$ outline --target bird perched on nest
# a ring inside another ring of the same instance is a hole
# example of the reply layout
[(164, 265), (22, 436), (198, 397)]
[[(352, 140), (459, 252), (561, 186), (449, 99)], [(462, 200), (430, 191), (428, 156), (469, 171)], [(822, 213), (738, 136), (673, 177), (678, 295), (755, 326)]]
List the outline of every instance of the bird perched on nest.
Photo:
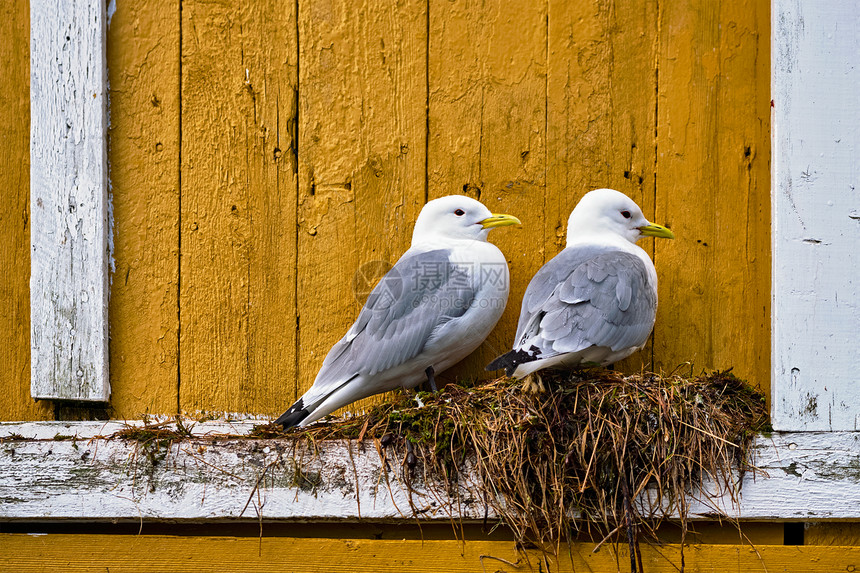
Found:
[(493, 214), (481, 203), (468, 197), (456, 195), (430, 201), (423, 208), (415, 224), (411, 246), (374, 288), (356, 321), (341, 340), (330, 350), (311, 388), (274, 422), (285, 427), (308, 424), (356, 400), (400, 387), (413, 388), (426, 379), (435, 390), (434, 372), (441, 372), (464, 358), (483, 342), (504, 311), (509, 293), (509, 277), (506, 259), (497, 247), (487, 242), (489, 231), (497, 227), (520, 224), (518, 218), (504, 214)]
[(636, 243), (643, 236), (675, 238), (668, 228), (648, 222), (637, 204), (622, 193), (609, 189), (597, 189), (586, 194), (572, 212), (568, 221), (566, 248), (538, 271), (528, 286), (523, 300), (513, 349), (490, 363), (486, 370), (506, 369), (507, 375), (517, 378), (527, 377), (523, 388), (528, 391), (543, 391), (543, 385), (537, 371), (546, 368), (569, 368), (581, 365), (607, 365), (627, 357), (644, 346), (653, 328), (657, 306), (657, 275), (652, 260)]

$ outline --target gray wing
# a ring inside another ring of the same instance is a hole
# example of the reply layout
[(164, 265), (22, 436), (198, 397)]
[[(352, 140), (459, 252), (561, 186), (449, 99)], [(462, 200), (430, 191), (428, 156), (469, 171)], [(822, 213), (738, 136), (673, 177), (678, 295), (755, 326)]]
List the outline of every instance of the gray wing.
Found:
[(617, 350), (641, 345), (651, 332), (656, 311), (657, 293), (648, 282), (648, 276), (644, 262), (638, 257), (628, 252), (595, 246), (566, 249), (541, 268), (531, 281), (524, 296), (514, 348), (519, 348), (527, 341), (539, 347), (543, 358), (566, 352), (575, 352), (591, 346), (604, 346)]
[(443, 324), (464, 314), (471, 304), (475, 295), (469, 274), (450, 262), (450, 250), (442, 249), (403, 256), (374, 288), (356, 321), (346, 334), (328, 353), (314, 385), (325, 394), (326, 387), (334, 388), (356, 375), (372, 375), (398, 365), (420, 354), (434, 330)]

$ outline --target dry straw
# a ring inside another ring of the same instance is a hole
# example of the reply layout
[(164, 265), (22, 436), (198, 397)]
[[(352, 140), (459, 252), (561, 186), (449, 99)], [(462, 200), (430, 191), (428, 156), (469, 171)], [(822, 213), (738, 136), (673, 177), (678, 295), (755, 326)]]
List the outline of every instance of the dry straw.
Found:
[[(767, 413), (763, 395), (726, 371), (692, 378), (643, 374), (624, 377), (616, 372), (596, 369), (577, 373), (550, 373), (543, 377), (550, 390), (538, 395), (521, 392), (519, 383), (503, 378), (475, 387), (449, 385), (437, 394), (402, 392), (362, 416), (326, 422), (287, 433), (312, 440), (377, 438), (384, 447), (401, 446), (405, 468), (414, 471), (421, 466), (420, 478), (453, 496), (465, 488), (474, 498), (484, 500), (520, 540), (557, 553), (561, 544), (584, 532), (595, 538), (629, 542), (632, 570), (642, 570), (637, 558), (639, 536), (652, 534), (660, 521), (674, 515), (686, 532), (688, 499), (701, 496), (705, 479), (735, 502), (740, 474), (752, 468), (748, 450), (754, 433), (767, 429)], [(270, 426), (257, 428), (257, 437), (284, 435)]]

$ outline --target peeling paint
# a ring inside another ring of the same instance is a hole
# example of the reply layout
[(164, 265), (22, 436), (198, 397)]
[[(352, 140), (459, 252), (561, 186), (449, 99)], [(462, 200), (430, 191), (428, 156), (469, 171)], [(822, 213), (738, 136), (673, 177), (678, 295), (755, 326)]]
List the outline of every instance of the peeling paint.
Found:
[[(113, 439), (86, 438), (122, 424), (81, 424), (77, 439), (82, 445), (76, 449), (72, 439), (53, 440), (68, 424), (0, 424), (0, 440), (15, 439), (0, 449), (0, 519), (37, 519), (49, 515), (55, 519), (246, 519), (339, 520), (409, 518), (412, 510), (397, 455), (383, 463), (373, 442), (321, 442), (315, 451), (296, 446), (288, 440), (212, 439), (218, 433), (230, 428), (229, 424), (214, 422), (195, 425), (195, 437), (178, 441), (149, 458), (137, 442)], [(728, 495), (703, 501), (701, 494), (691, 501), (690, 513), (712, 519), (716, 511), (737, 519), (787, 519), (802, 515), (809, 519), (860, 519), (860, 453), (856, 433), (808, 432), (760, 437), (755, 444), (755, 471), (743, 475), (741, 505), (733, 505)], [(470, 501), (465, 489), (458, 502), (448, 497), (448, 492), (432, 491), (417, 471), (411, 503), (422, 511), (421, 520), (449, 522), (452, 515), (475, 521), (485, 519), (483, 504)], [(247, 432), (251, 423), (233, 427)]]
[[(101, 2), (65, 2), (54, 0), (31, 0), (31, 161), (30, 182), (32, 203), (55, 205), (59, 210), (31, 208), (31, 272), (31, 397), (106, 402), (109, 396), (107, 323), (109, 248), (107, 161), (107, 97), (104, 25)], [(87, 292), (92, 304), (78, 304), (79, 292)], [(56, 137), (71, 129), (72, 137)], [(70, 37), (76, 38), (70, 50)], [(74, 335), (66, 325), (73, 324)]]
[(860, 69), (856, 65), (856, 55), (860, 50), (860, 17), (849, 4), (831, 3), (816, 5), (796, 0), (776, 0), (773, 4), (773, 96), (776, 104), (773, 113), (773, 282), (772, 342), (773, 380), (773, 425), (778, 430), (855, 430), (860, 397), (857, 382), (858, 357), (856, 335), (860, 312), (854, 301), (860, 300), (860, 227), (856, 224), (857, 198), (853, 190), (857, 178), (854, 151), (860, 144), (860, 100), (843, 95), (855, 92), (860, 84)]

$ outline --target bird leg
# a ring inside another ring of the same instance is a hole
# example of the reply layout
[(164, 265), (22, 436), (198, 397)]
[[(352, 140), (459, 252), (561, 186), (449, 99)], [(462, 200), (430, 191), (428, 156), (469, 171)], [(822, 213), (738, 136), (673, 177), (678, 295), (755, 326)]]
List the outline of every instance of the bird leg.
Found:
[(522, 391), (526, 393), (536, 393), (537, 389), (536, 384), (533, 390), (533, 375), (529, 374), (524, 378), (522, 387)]
[(412, 443), (408, 438), (405, 440), (407, 452), (403, 462), (407, 467), (410, 471), (413, 470), (417, 462), (417, 458), (414, 452), (414, 448)]
[(536, 372), (530, 374), (525, 377), (523, 384), (523, 391), (529, 393), (541, 393), (546, 391), (544, 385), (540, 376)]
[(435, 371), (431, 364), (425, 371), (427, 378), (426, 382), (430, 392), (437, 393), (438, 391), (434, 377)]

